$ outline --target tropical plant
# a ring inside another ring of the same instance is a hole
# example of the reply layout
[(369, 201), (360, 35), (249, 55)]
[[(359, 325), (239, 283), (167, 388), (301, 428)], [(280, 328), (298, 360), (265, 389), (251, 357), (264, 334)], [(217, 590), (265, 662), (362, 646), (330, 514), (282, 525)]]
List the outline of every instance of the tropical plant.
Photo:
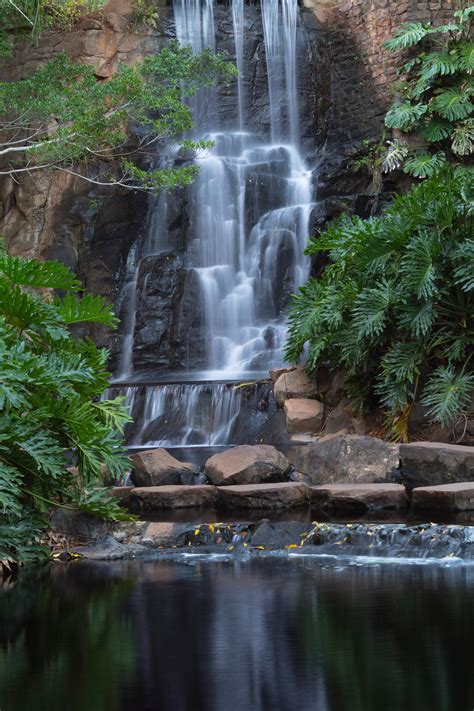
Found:
[[(474, 5), (454, 13), (453, 22), (438, 27), (418, 22), (411, 22), (401, 25), (385, 46), (390, 51), (412, 50), (413, 56), (398, 70), (403, 79), (395, 87), (399, 93), (385, 119), (386, 126), (401, 132), (402, 136), (389, 142), (384, 161), (384, 169), (388, 171), (402, 167), (405, 172), (419, 178), (431, 177), (446, 162), (461, 162), (474, 153), (474, 119), (473, 115), (474, 79), (474, 44), (472, 40), (472, 23), (474, 16)], [(414, 135), (416, 139), (413, 146), (409, 141)]]
[[(80, 284), (68, 268), (57, 262), (39, 262), (10, 256), (1, 250), (0, 258), (0, 563), (34, 554), (46, 512), (53, 506), (66, 506), (117, 519), (124, 518), (126, 513), (109, 498), (103, 486), (104, 474), (120, 479), (128, 467), (128, 460), (121, 439), (123, 428), (129, 418), (121, 398), (111, 400), (101, 399), (108, 383), (107, 351), (96, 347), (89, 339), (73, 337), (70, 327), (76, 324), (98, 323), (114, 328), (116, 320), (103, 298), (80, 294)], [(54, 296), (53, 290), (61, 290), (62, 296)]]
[[(181, 141), (181, 149), (172, 145), (193, 127), (193, 115), (185, 100), (204, 87), (208, 87), (219, 81), (228, 82), (237, 71), (221, 54), (213, 55), (209, 49), (195, 56), (190, 47), (182, 48), (174, 42), (157, 54), (149, 57), (132, 67), (122, 67), (107, 81), (98, 81), (92, 66), (76, 64), (61, 52), (52, 61), (40, 67), (27, 79), (0, 84), (0, 159), (2, 163), (0, 175), (18, 176), (47, 168), (74, 174), (90, 182), (102, 185), (112, 184), (152, 191), (187, 185), (195, 178), (198, 169), (191, 159), (191, 152), (209, 146), (208, 142)], [(155, 168), (148, 166), (151, 159), (155, 165), (161, 149), (161, 164)], [(167, 161), (163, 151), (165, 145), (170, 147), (171, 159)], [(141, 127), (131, 135), (131, 124)]]
[(332, 261), (319, 279), (311, 278), (295, 298), (291, 311), (287, 357), (294, 362), (307, 350), (307, 368), (312, 372), (325, 363), (344, 369), (350, 394), (360, 406), (377, 403), (387, 410), (399, 438), (406, 438), (408, 417), (417, 400), (426, 406), (429, 419), (444, 425), (450, 425), (469, 404), (474, 385), (473, 355), (474, 347), (474, 174), (472, 169), (446, 166), (440, 172), (416, 186), (405, 195), (398, 195), (379, 217), (367, 219), (346, 215), (330, 224), (326, 232), (311, 239), (306, 254), (327, 253)]

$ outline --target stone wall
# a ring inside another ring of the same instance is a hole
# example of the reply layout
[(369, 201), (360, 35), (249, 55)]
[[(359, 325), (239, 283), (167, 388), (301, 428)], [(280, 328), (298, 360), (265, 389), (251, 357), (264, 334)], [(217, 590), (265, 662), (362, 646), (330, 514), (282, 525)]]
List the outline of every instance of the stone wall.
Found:
[(384, 41), (390, 38), (395, 28), (405, 21), (420, 21), (441, 24), (452, 17), (452, 13), (460, 4), (459, 0), (303, 0), (305, 6), (312, 9), (326, 36), (331, 76), (330, 81), (330, 105), (326, 126), (326, 150), (319, 174), (321, 197), (331, 197), (335, 195), (360, 196), (370, 191), (370, 183), (364, 175), (356, 175), (348, 168), (350, 160), (360, 155), (361, 141), (365, 139), (378, 140), (382, 134), (385, 114), (393, 98), (389, 87), (396, 78), (396, 70), (400, 63), (401, 57), (386, 50), (383, 46)]

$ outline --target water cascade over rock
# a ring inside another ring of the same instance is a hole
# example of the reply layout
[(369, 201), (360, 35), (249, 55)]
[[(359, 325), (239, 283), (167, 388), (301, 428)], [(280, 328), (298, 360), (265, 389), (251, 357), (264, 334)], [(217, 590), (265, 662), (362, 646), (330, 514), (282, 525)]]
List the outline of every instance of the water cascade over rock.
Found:
[[(224, 7), (213, 0), (173, 0), (177, 41), (197, 52), (207, 48), (220, 51), (218, 39), (223, 30), (232, 37), (232, 53), (239, 71), (233, 103), (220, 88), (203, 90), (190, 100), (197, 126), (192, 138), (213, 140), (213, 146), (195, 155), (201, 173), (185, 195), (161, 196), (151, 210), (147, 237), (130, 258), (129, 279), (122, 292), (123, 337), (118, 379), (129, 384), (126, 395), (133, 410), (138, 388), (131, 385), (144, 375), (167, 373), (167, 381), (173, 381), (173, 370), (194, 384), (174, 386), (156, 384), (146, 390), (140, 423), (134, 431), (133, 443), (176, 446), (186, 444), (235, 443), (235, 423), (241, 409), (240, 391), (227, 386), (211, 387), (209, 381), (245, 381), (266, 378), (269, 369), (282, 365), (289, 297), (309, 274), (309, 260), (304, 255), (313, 203), (312, 173), (302, 155), (303, 138), (300, 131), (298, 64), (300, 15), (297, 0), (262, 0), (257, 20), (255, 7), (238, 0)], [(248, 95), (256, 86), (250, 71), (264, 73), (266, 101), (263, 110), (256, 110), (262, 99)], [(259, 21), (262, 47), (247, 47), (249, 25)], [(167, 418), (176, 424), (173, 435), (158, 433)], [(173, 363), (167, 349), (181, 349), (179, 363)], [(212, 411), (212, 425), (202, 428), (203, 419), (209, 420)]]

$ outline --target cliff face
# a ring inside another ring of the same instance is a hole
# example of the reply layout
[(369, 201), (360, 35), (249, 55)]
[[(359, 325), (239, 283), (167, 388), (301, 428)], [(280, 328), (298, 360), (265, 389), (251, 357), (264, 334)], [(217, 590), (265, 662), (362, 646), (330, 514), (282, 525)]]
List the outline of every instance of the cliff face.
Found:
[[(432, 1), (408, 0), (303, 0), (301, 16), (305, 31), (299, 34), (302, 133), (308, 158), (318, 158), (315, 179), (320, 207), (314, 223), (322, 223), (345, 208), (355, 209), (362, 215), (368, 214), (377, 204), (380, 196), (374, 196), (370, 176), (352, 171), (349, 162), (362, 153), (362, 140), (379, 138), (383, 128), (383, 117), (392, 98), (387, 87), (395, 78), (397, 58), (383, 50), (382, 43), (401, 22), (418, 20), (442, 22), (452, 13), (455, 0)], [(88, 289), (116, 303), (133, 255), (133, 247), (147, 228), (148, 197), (140, 192), (99, 187), (69, 174), (44, 172), (23, 176), (17, 184), (7, 178), (0, 182), (0, 232), (4, 235), (7, 247), (13, 254), (60, 259), (76, 271)], [(158, 29), (135, 33), (130, 30), (131, 6), (128, 0), (110, 0), (101, 14), (83, 19), (69, 32), (45, 32), (38, 47), (22, 45), (0, 71), (2, 78), (16, 79), (26, 75), (40, 62), (48, 61), (57, 51), (66, 50), (74, 59), (92, 64), (99, 79), (105, 80), (123, 63), (129, 64), (146, 55), (158, 51), (174, 34), (168, 3), (160, 3)], [(249, 2), (246, 23), (245, 59), (249, 84), (246, 88), (247, 115), (252, 117), (252, 128), (259, 133), (268, 129), (265, 64), (262, 45), (262, 25), (258, 3)], [(233, 52), (229, 6), (225, 3), (215, 3), (219, 29), (217, 40), (219, 48)], [(177, 198), (169, 226), (179, 248), (185, 248), (185, 205)], [(163, 329), (173, 330), (173, 306), (161, 291), (152, 296), (164, 311)], [(188, 289), (180, 273), (178, 258), (171, 261), (177, 276), (172, 285), (177, 294)], [(235, 86), (222, 104), (222, 118), (235, 107)], [(117, 352), (119, 342), (97, 332), (93, 336)], [(176, 311), (179, 329), (187, 328), (182, 311)], [(155, 266), (161, 274), (166, 265), (160, 263)], [(168, 363), (171, 354), (163, 352), (163, 358)], [(188, 302), (192, 313), (192, 299), (184, 298)], [(188, 328), (195, 328), (191, 318)]]

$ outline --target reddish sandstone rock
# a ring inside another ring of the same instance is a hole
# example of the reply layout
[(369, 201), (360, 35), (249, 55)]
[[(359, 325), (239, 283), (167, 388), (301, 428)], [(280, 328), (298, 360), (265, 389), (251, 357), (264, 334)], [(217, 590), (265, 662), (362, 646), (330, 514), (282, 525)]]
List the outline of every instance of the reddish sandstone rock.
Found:
[(274, 390), (275, 397), (279, 405), (283, 405), (286, 400), (292, 398), (316, 398), (319, 393), (317, 382), (314, 378), (307, 374), (303, 366), (298, 366), (297, 368), (280, 376), (275, 383)]
[(285, 400), (284, 407), (287, 428), (289, 433), (315, 432), (320, 430), (323, 424), (324, 406), (319, 400), (297, 398)]
[(193, 473), (194, 469), (190, 464), (180, 462), (171, 455), (165, 449), (159, 448), (157, 449), (144, 451), (132, 455), (131, 459), (134, 472), (133, 479), (136, 486), (145, 487), (167, 485), (177, 485), (182, 483), (182, 477)]
[(286, 479), (291, 468), (291, 464), (287, 458), (273, 446), (267, 445), (242, 445), (217, 454), (210, 458), (205, 464), (205, 472), (213, 484), (221, 486), (235, 484), (255, 484), (264, 482), (281, 481)]

